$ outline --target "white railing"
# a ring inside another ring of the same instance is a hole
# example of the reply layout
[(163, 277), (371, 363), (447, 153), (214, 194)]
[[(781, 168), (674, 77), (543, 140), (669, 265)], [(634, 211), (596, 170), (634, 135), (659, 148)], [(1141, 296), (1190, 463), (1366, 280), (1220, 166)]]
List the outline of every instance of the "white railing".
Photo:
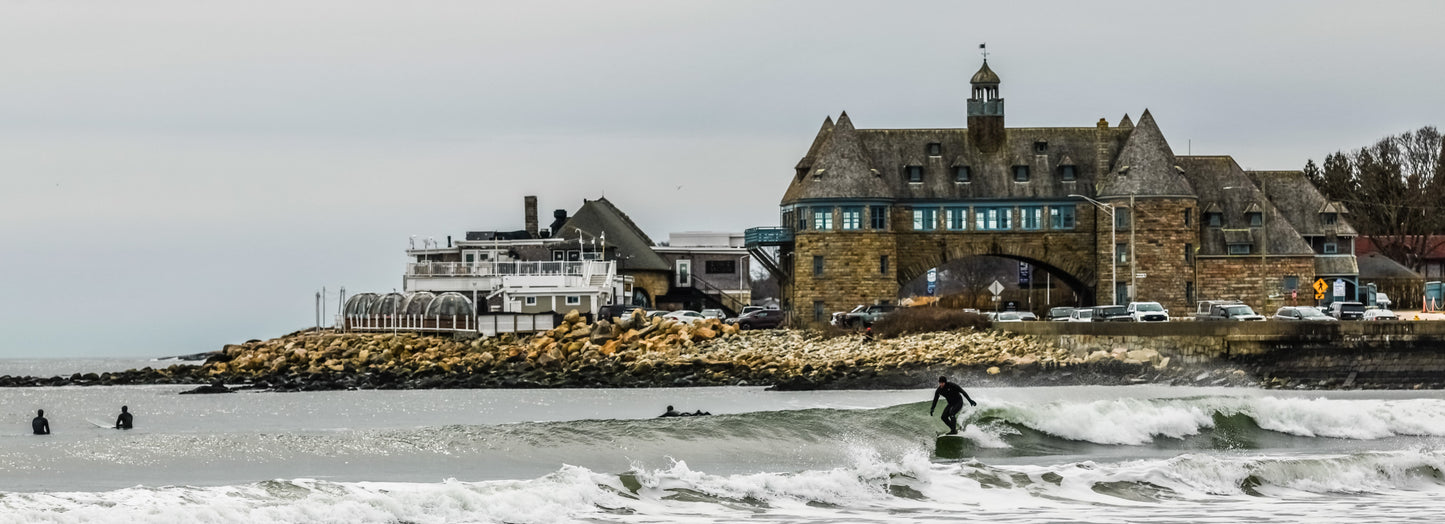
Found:
[(406, 277), (478, 277), (532, 275), (570, 275), (581, 276), (593, 273), (609, 273), (614, 262), (606, 261), (533, 261), (531, 262), (486, 262), (476, 263), (454, 262), (413, 262), (407, 264)]
[(474, 318), (470, 315), (349, 315), (345, 317), (346, 329), (352, 331), (475, 331), (477, 326)]

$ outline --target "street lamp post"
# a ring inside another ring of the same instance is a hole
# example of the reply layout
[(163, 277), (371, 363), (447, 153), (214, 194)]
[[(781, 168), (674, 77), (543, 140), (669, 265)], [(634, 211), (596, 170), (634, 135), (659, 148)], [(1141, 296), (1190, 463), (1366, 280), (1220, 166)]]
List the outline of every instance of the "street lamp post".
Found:
[(1111, 237), (1110, 245), (1111, 257), (1110, 261), (1111, 271), (1111, 280), (1110, 285), (1112, 301), (1116, 306), (1118, 302), (1117, 291), (1117, 253), (1116, 232), (1117, 222), (1115, 218), (1115, 213), (1112, 205), (1107, 205), (1088, 197), (1077, 194), (1070, 194), (1069, 197), (1082, 199), (1094, 205), (1103, 211), (1107, 213), (1110, 219), (1111, 231)]

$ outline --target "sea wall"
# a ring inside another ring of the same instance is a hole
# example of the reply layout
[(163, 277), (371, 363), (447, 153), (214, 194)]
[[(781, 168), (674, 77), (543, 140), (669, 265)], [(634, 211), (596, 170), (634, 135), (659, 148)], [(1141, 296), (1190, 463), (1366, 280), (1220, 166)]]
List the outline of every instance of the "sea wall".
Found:
[(1241, 368), (1266, 387), (1445, 388), (1445, 321), (1396, 322), (1218, 322), (1104, 323), (1039, 322), (996, 324), (997, 329), (1032, 336), (1080, 356), (1100, 351), (1149, 349), (1183, 364), (1217, 363)]

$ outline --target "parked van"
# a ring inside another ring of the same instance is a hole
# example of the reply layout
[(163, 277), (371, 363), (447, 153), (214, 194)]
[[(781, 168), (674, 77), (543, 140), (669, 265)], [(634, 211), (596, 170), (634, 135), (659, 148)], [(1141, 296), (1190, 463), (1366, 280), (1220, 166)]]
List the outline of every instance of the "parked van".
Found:
[(1359, 320), (1363, 318), (1365, 309), (1364, 305), (1359, 302), (1331, 302), (1328, 313), (1332, 316), (1340, 320)]

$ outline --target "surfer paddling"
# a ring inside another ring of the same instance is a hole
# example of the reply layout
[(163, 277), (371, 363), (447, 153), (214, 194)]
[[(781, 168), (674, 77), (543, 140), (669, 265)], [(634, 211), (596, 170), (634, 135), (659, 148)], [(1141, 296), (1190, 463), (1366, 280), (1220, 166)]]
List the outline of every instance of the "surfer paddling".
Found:
[(946, 405), (941, 416), (942, 421), (951, 429), (947, 434), (954, 435), (958, 433), (957, 422), (957, 415), (962, 409), (965, 398), (971, 407), (977, 405), (959, 385), (949, 382), (947, 376), (939, 376), (939, 382), (930, 411), (930, 415), (934, 414), (939, 397), (942, 396), (946, 401)]
[(121, 412), (118, 416), (114, 428), (128, 430), (133, 428), (133, 415), (128, 412), (128, 406), (121, 406)]
[(668, 405), (665, 413), (659, 416), (662, 417), (678, 417), (701, 416), (706, 416), (711, 415), (711, 413), (698, 410), (692, 413), (680, 412), (676, 411), (672, 405)]

